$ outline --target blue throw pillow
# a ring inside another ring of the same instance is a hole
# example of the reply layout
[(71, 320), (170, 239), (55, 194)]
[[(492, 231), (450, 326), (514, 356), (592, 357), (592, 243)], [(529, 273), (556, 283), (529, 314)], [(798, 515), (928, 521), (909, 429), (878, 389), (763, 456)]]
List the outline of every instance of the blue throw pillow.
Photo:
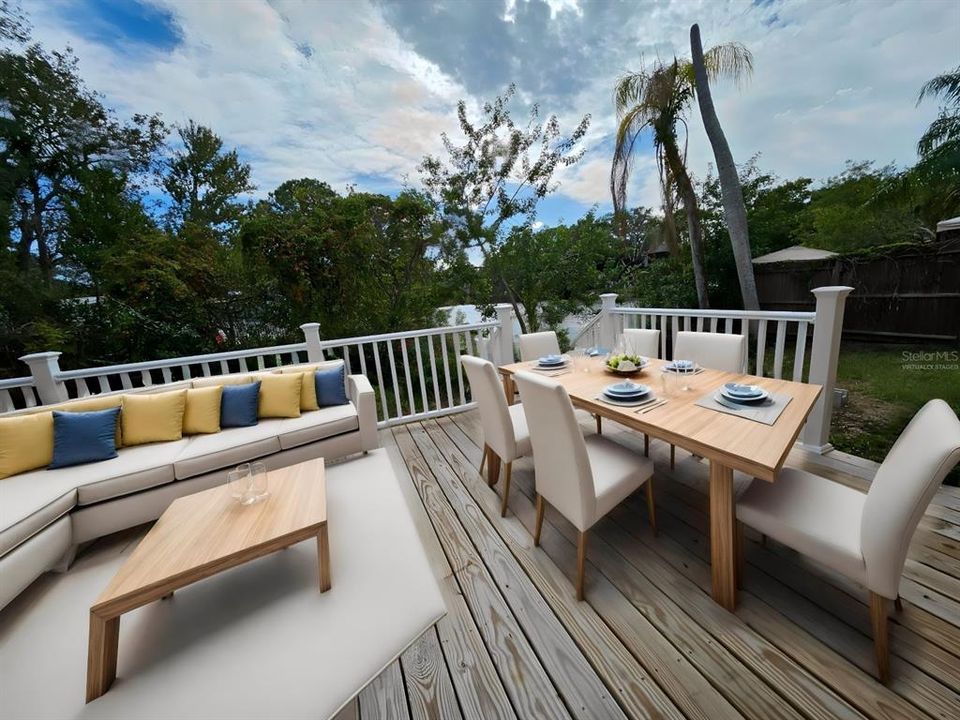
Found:
[(224, 385), (221, 400), (221, 418), (220, 422), (221, 428), (255, 426), (258, 421), (257, 413), (258, 407), (258, 399), (261, 382), (257, 381), (253, 383), (238, 385)]
[(116, 407), (100, 411), (84, 412), (67, 412), (53, 411), (54, 433), (53, 459), (48, 468), (52, 469), (105, 460), (117, 457), (115, 437), (117, 421), (121, 408)]
[(319, 407), (348, 404), (345, 389), (345, 365), (341, 362), (338, 366), (319, 370), (315, 374), (315, 382), (317, 399)]

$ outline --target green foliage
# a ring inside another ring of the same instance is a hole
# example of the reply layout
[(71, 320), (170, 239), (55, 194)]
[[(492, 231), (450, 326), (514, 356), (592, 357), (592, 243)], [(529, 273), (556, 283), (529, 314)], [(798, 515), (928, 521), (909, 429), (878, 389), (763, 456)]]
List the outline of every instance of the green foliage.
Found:
[(502, 284), (508, 296), (515, 300), (520, 310), (518, 316), (523, 332), (534, 332), (545, 326), (555, 328), (570, 314), (581, 312), (595, 303), (597, 294), (609, 288), (618, 276), (622, 244), (616, 237), (609, 217), (598, 219), (592, 211), (571, 227), (563, 226), (535, 231), (524, 225), (513, 228), (504, 243), (488, 257), (485, 267), (493, 282)]
[(215, 229), (225, 237), (229, 237), (243, 213), (243, 206), (237, 203), (238, 197), (256, 188), (250, 181), (250, 166), (240, 161), (236, 150), (224, 151), (222, 140), (210, 129), (190, 120), (186, 126), (178, 127), (177, 132), (183, 147), (172, 154), (164, 163), (160, 180), (171, 201), (167, 218), (173, 227), (178, 228), (188, 224)]
[(259, 320), (283, 328), (294, 328), (306, 321), (319, 321), (327, 337), (385, 332), (435, 321), (436, 309), (447, 300), (452, 289), (475, 273), (462, 251), (449, 251), (442, 244), (443, 227), (427, 197), (409, 190), (395, 197), (363, 193), (336, 194), (326, 183), (305, 179), (285, 182), (264, 201), (258, 202), (241, 226), (240, 239), (248, 275), (247, 292), (253, 293), (264, 314)]

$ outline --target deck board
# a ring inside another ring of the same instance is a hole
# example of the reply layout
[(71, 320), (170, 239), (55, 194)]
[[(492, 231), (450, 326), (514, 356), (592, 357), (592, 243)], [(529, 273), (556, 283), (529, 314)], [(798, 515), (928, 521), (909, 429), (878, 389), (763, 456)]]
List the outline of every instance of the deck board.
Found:
[[(960, 705), (960, 490), (944, 487), (938, 492), (915, 537), (901, 584), (906, 611), (891, 616), (893, 682), (886, 688), (873, 679), (873, 655), (864, 590), (782, 546), (747, 533), (745, 583), (734, 615), (710, 601), (706, 466), (678, 449), (676, 470), (670, 471), (666, 444), (652, 443), (659, 536), (650, 533), (643, 497), (631, 497), (594, 528), (588, 551), (586, 602), (574, 601), (575, 551), (573, 527), (548, 508), (540, 548), (533, 547), (533, 463), (528, 459), (515, 463), (507, 518), (499, 515), (501, 483), (490, 489), (478, 474), (483, 434), (476, 411), (395, 427), (381, 433), (448, 605), (448, 615), (360, 696), (360, 718), (638, 718), (645, 717), (726, 718), (958, 718)], [(837, 453), (821, 458), (794, 450), (787, 462), (866, 492), (876, 465)], [(604, 434), (634, 449), (642, 450), (642, 436), (605, 422)]]

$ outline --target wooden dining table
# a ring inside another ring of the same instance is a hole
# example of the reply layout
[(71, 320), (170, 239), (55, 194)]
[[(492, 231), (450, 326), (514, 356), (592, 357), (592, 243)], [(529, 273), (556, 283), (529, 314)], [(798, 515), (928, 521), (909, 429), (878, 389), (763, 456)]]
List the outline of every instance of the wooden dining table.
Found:
[[(736, 469), (762, 481), (775, 482), (781, 468), (822, 389), (819, 385), (706, 369), (687, 377), (673, 376), (665, 393), (660, 378), (665, 361), (654, 359), (631, 380), (649, 385), (655, 394), (666, 399), (666, 403), (652, 409), (618, 406), (597, 399), (606, 386), (624, 379), (606, 371), (604, 359), (598, 358), (578, 359), (559, 374), (533, 371), (536, 361), (513, 363), (499, 368), (508, 402), (512, 404), (515, 394), (513, 375), (517, 372), (528, 371), (541, 376), (546, 374), (565, 387), (574, 406), (684, 449), (709, 461), (709, 488), (712, 594), (715, 601), (730, 611), (736, 607), (737, 571), (736, 530), (733, 473)], [(696, 405), (697, 401), (728, 382), (755, 384), (772, 394), (789, 397), (790, 401), (772, 425)]]

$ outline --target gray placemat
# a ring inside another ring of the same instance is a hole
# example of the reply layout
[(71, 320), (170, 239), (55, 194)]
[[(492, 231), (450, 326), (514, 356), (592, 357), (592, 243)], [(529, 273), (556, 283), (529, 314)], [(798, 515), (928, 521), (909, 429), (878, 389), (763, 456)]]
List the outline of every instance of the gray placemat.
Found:
[(792, 399), (788, 394), (770, 394), (765, 404), (749, 406), (744, 405), (736, 408), (727, 407), (718, 402), (715, 398), (719, 394), (719, 390), (714, 390), (701, 398), (694, 404), (698, 406), (732, 415), (768, 425), (774, 425), (776, 421)]

